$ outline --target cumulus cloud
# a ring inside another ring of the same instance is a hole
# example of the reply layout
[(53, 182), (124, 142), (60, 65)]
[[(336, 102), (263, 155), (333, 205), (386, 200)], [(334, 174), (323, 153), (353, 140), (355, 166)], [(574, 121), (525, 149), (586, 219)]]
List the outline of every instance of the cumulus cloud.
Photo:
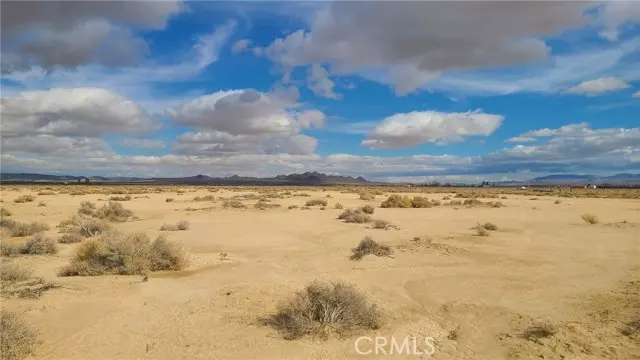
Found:
[(568, 89), (567, 92), (573, 94), (588, 95), (592, 96), (597, 95), (604, 93), (625, 89), (631, 86), (624, 80), (613, 77), (604, 77), (598, 79), (581, 82), (581, 83)]
[(425, 142), (434, 142), (440, 144), (461, 141), (470, 136), (487, 136), (494, 132), (501, 124), (504, 117), (500, 115), (489, 114), (479, 111), (460, 113), (445, 113), (433, 111), (416, 112), (395, 114), (387, 118), (370, 133), (367, 140), (361, 141), (363, 146), (379, 149), (387, 149), (413, 147)]
[(308, 87), (312, 92), (318, 96), (334, 99), (341, 99), (342, 96), (334, 92), (335, 83), (329, 78), (329, 74), (325, 68), (318, 64), (314, 64), (309, 68), (307, 77), (307, 81)]
[(40, 135), (29, 135), (12, 138), (2, 138), (2, 148), (3, 152), (15, 154), (29, 154), (50, 157), (58, 157), (62, 158), (67, 157), (87, 156), (92, 155), (92, 156), (108, 154), (114, 154), (109, 145), (104, 141), (99, 139), (83, 137), (61, 137), (45, 134)]
[(183, 8), (182, 1), (146, 2), (86, 2), (81, 4), (72, 2), (16, 2), (3, 3), (1, 18), (2, 41), (2, 55), (9, 54), (11, 61), (2, 63), (2, 72), (7, 73), (27, 69), (33, 66), (38, 66), (50, 71), (57, 67), (73, 68), (95, 62), (106, 66), (115, 67), (134, 63), (147, 53), (147, 43), (133, 33), (131, 29), (155, 30), (164, 28), (168, 18), (180, 12)]
[(516, 143), (520, 143), (533, 142), (537, 141), (536, 138), (532, 137), (517, 136), (519, 137), (515, 137), (505, 140), (505, 142)]
[(0, 111), (2, 115), (2, 137), (15, 137), (28, 135), (47, 134), (60, 136), (97, 137), (108, 134), (144, 132), (154, 130), (157, 126), (150, 117), (136, 104), (130, 100), (116, 93), (100, 88), (58, 88), (44, 91), (29, 91), (21, 92), (15, 96), (2, 98)]

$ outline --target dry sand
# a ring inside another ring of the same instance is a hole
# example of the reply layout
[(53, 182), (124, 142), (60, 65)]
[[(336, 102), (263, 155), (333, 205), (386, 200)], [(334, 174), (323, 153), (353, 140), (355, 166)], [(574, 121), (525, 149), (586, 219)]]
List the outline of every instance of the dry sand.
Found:
[[(242, 193), (225, 190), (213, 193), (200, 189), (181, 194), (171, 193), (132, 195), (134, 199), (121, 203), (140, 218), (115, 225), (121, 231), (145, 231), (154, 237), (161, 225), (187, 219), (192, 225), (188, 231), (168, 232), (170, 241), (180, 241), (191, 257), (190, 269), (174, 273), (152, 273), (146, 283), (138, 276), (56, 277), (56, 270), (67, 264), (76, 244), (61, 245), (58, 256), (21, 256), (12, 261), (32, 267), (37, 275), (54, 281), (62, 287), (45, 292), (39, 299), (2, 299), (2, 308), (19, 313), (41, 333), (35, 359), (352, 359), (375, 358), (357, 354), (353, 341), (359, 336), (434, 336), (438, 347), (433, 359), (640, 359), (640, 335), (622, 335), (624, 324), (640, 316), (640, 200), (566, 198), (554, 205), (556, 198), (509, 195), (503, 208), (441, 206), (421, 209), (379, 209), (383, 196), (369, 203), (359, 199), (358, 194), (304, 189), (312, 196), (272, 199), (283, 207), (261, 211), (252, 207), (256, 200), (244, 201), (250, 209), (223, 209), (220, 202), (192, 202), (194, 196), (210, 195), (228, 197)], [(285, 340), (273, 329), (262, 326), (258, 319), (273, 312), (279, 302), (313, 280), (340, 280), (354, 284), (387, 312), (385, 327), (345, 338)], [(55, 225), (74, 214), (83, 200), (103, 204), (106, 194), (38, 196), (33, 203), (13, 204), (14, 197), (35, 191), (2, 189), (3, 207), (10, 209), (16, 221), (44, 221), (52, 227), (46, 234), (59, 237)], [(335, 219), (341, 211), (332, 208), (337, 201), (347, 208), (369, 204), (377, 206), (374, 216), (400, 227), (396, 230), (375, 230), (368, 224), (349, 224)], [(368, 256), (357, 262), (349, 260), (350, 250), (366, 235), (395, 248), (393, 257)], [(521, 337), (524, 330), (537, 323), (552, 323), (557, 333), (535, 342)], [(287, 210), (288, 205), (303, 205), (306, 200), (331, 196), (327, 209)], [(488, 237), (474, 237), (471, 226), (489, 220), (500, 227)], [(596, 213), (602, 222), (591, 226), (580, 219), (582, 213)], [(413, 355), (381, 355), (377, 358), (417, 358)], [(428, 194), (429, 199), (441, 199), (447, 194)], [(212, 208), (188, 212), (186, 208)], [(43, 200), (47, 207), (37, 207)]]

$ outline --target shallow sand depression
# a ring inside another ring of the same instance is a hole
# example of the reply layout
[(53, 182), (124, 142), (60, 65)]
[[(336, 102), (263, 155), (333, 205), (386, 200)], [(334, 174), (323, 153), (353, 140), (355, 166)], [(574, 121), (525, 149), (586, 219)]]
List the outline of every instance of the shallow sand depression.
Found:
[[(359, 193), (317, 188), (271, 188), (269, 202), (282, 207), (259, 210), (253, 206), (266, 191), (251, 189), (184, 187), (180, 194), (166, 187), (161, 192), (131, 193), (131, 200), (118, 202), (135, 213), (135, 219), (113, 224), (116, 229), (125, 233), (144, 231), (154, 239), (162, 225), (188, 220), (189, 230), (165, 232), (169, 241), (181, 243), (191, 261), (188, 268), (175, 272), (150, 272), (147, 277), (118, 275), (59, 277), (55, 273), (68, 262), (79, 244), (58, 244), (59, 254), (11, 256), (9, 261), (33, 268), (35, 274), (58, 285), (36, 298), (2, 298), (2, 309), (21, 314), (40, 334), (33, 358), (44, 359), (309, 359), (417, 358), (416, 354), (376, 354), (369, 341), (360, 342), (361, 350), (373, 350), (367, 355), (360, 354), (353, 343), (362, 336), (402, 340), (405, 336), (434, 339), (435, 353), (420, 358), (447, 359), (640, 359), (640, 333), (627, 330), (640, 316), (640, 199), (570, 198), (509, 194), (504, 198), (479, 200), (501, 202), (505, 207), (444, 205), (455, 198), (453, 192), (413, 194), (443, 203), (429, 208), (380, 208), (389, 193), (384, 190), (371, 201), (360, 200)], [(309, 337), (289, 341), (259, 320), (277, 310), (277, 305), (314, 280), (352, 283), (384, 311), (384, 324), (380, 328), (324, 339)], [(65, 187), (53, 187), (54, 195), (39, 195), (34, 187), (3, 187), (1, 206), (12, 213), (11, 219), (22, 222), (41, 221), (49, 224), (48, 237), (59, 238), (57, 224), (75, 214), (83, 201), (92, 201), (100, 208), (112, 195), (102, 194), (70, 195)], [(336, 218), (344, 210), (334, 208), (336, 202), (353, 209), (368, 204), (376, 208), (371, 218), (388, 221), (394, 228), (374, 229), (371, 223), (346, 223)], [(393, 249), (392, 256), (366, 256), (359, 261), (350, 260), (352, 250), (365, 235)], [(223, 208), (224, 198), (255, 193), (240, 199), (247, 209)], [(487, 236), (477, 236), (473, 226), (489, 221), (499, 227)], [(323, 211), (319, 205), (300, 210), (308, 200), (323, 199), (329, 202)], [(581, 219), (584, 213), (596, 214), (600, 222), (591, 225)], [(29, 193), (36, 197), (33, 202), (13, 203), (15, 198)], [(531, 335), (540, 326), (550, 328), (551, 334)], [(214, 201), (193, 201), (193, 197), (213, 195)], [(23, 239), (4, 237), (1, 241), (15, 244)]]

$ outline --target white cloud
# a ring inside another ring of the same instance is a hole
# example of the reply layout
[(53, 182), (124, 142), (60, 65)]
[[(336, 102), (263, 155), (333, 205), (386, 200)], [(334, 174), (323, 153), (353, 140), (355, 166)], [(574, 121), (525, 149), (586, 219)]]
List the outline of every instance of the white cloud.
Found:
[(343, 97), (341, 95), (334, 92), (335, 83), (329, 78), (329, 74), (325, 68), (318, 64), (315, 64), (310, 67), (308, 71), (307, 82), (309, 88), (312, 92), (318, 96), (334, 99), (340, 99)]
[(598, 79), (581, 82), (581, 83), (568, 89), (567, 91), (568, 93), (585, 95), (598, 95), (606, 92), (610, 92), (625, 89), (631, 86), (624, 80), (613, 77), (604, 77)]
[(640, 90), (636, 91), (636, 92), (632, 94), (632, 98), (640, 98)]
[(1, 126), (3, 138), (29, 135), (46, 134), (61, 136), (97, 137), (108, 134), (144, 132), (154, 130), (158, 125), (136, 104), (130, 100), (116, 93), (104, 89), (94, 88), (57, 88), (45, 91), (25, 91), (11, 97), (2, 98), (1, 105), (2, 122)]
[(519, 137), (515, 137), (505, 140), (505, 142), (518, 143), (534, 142), (537, 141), (534, 137), (529, 137), (517, 136)]
[(501, 124), (504, 117), (500, 115), (487, 114), (479, 111), (460, 113), (445, 113), (433, 111), (416, 112), (396, 114), (387, 118), (370, 133), (367, 140), (362, 141), (362, 145), (373, 148), (382, 149), (413, 147), (425, 142), (435, 142), (439, 144), (461, 141), (470, 136), (487, 136), (494, 132)]
[(250, 50), (250, 46), (252, 42), (250, 39), (241, 39), (234, 43), (231, 48), (233, 54), (234, 53), (239, 53), (244, 52)]
[(166, 147), (166, 143), (163, 140), (149, 139), (131, 138), (129, 139), (125, 139), (120, 142), (122, 146), (131, 148), (148, 149), (158, 149)]

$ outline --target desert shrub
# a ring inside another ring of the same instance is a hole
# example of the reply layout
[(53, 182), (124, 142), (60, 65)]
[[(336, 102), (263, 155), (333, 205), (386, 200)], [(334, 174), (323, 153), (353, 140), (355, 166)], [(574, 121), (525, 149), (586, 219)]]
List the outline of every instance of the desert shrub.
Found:
[(188, 265), (188, 259), (182, 248), (178, 244), (169, 242), (165, 236), (159, 236), (151, 245), (149, 249), (149, 256), (150, 270), (153, 271), (169, 270), (173, 271), (177, 271), (181, 270)]
[(50, 195), (56, 195), (56, 193), (52, 191), (48, 190), (43, 190), (39, 192), (38, 191), (37, 195), (45, 195), (43, 196)]
[(234, 200), (225, 200), (222, 205), (224, 209), (228, 208), (232, 208), (243, 209), (248, 207), (241, 202), (242, 201)]
[(524, 331), (520, 336), (525, 339), (530, 341), (537, 342), (541, 339), (550, 337), (555, 335), (556, 331), (555, 327), (551, 324), (545, 323), (540, 324), (536, 324), (531, 326)]
[(122, 204), (115, 202), (109, 202), (108, 204), (103, 206), (95, 211), (93, 215), (94, 217), (114, 222), (123, 222), (134, 216), (132, 211), (124, 208)]
[(296, 205), (291, 205), (286, 208), (290, 210), (294, 209), (296, 209), (299, 207)]
[(49, 229), (49, 226), (46, 224), (41, 222), (23, 223), (19, 222), (9, 219), (2, 218), (0, 221), (0, 227), (8, 229), (12, 237), (16, 237), (29, 236)]
[(8, 217), (12, 216), (12, 212), (9, 210), (2, 207), (0, 207), (0, 217)]
[(471, 199), (465, 199), (462, 205), (471, 207), (476, 206), (480, 206), (484, 204), (483, 202), (475, 198), (471, 198)]
[(625, 325), (626, 326), (621, 329), (621, 333), (626, 336), (632, 336), (635, 334), (640, 333), (640, 318), (635, 318), (637, 319), (632, 320), (625, 324)]
[(28, 280), (31, 276), (32, 270), (28, 268), (19, 266), (19, 265), (14, 263), (2, 262), (0, 265), (0, 280), (4, 282), (12, 282), (23, 281)]
[(338, 219), (343, 220), (348, 223), (367, 223), (371, 221), (371, 217), (365, 213), (360, 209), (352, 210), (354, 209), (347, 209), (341, 213), (338, 217)]
[(36, 198), (32, 195), (22, 195), (14, 199), (14, 203), (20, 203), (33, 202), (35, 199)]
[(402, 196), (395, 194), (391, 194), (386, 200), (381, 203), (381, 207), (384, 208), (408, 208), (412, 207), (412, 203), (410, 199), (406, 196)]
[(278, 204), (272, 204), (261, 200), (254, 204), (254, 208), (261, 210), (265, 210), (275, 208), (279, 208), (282, 206)]
[(305, 197), (310, 197), (311, 195), (307, 193), (296, 193), (298, 194), (294, 194), (294, 196)]
[(450, 197), (448, 196), (446, 196), (441, 200), (446, 201), (450, 200)]
[(334, 206), (335, 209), (342, 209), (345, 207), (340, 203), (336, 203)]
[(93, 215), (93, 214), (96, 209), (96, 205), (93, 203), (89, 201), (83, 201), (81, 204), (80, 208), (77, 212), (84, 215)]
[(68, 234), (64, 234), (57, 240), (59, 244), (60, 243), (66, 244), (77, 243), (81, 242), (84, 238), (83, 236), (78, 233), (66, 233)]
[(38, 333), (30, 327), (21, 317), (16, 314), (2, 310), (0, 314), (0, 354), (3, 359), (12, 360), (22, 359), (33, 353), (38, 342)]
[(390, 223), (384, 220), (374, 220), (373, 224), (373, 228), (376, 229), (380, 229), (387, 230), (391, 228), (392, 226)]
[(360, 208), (365, 214), (370, 214), (370, 215), (374, 213), (375, 209), (373, 206), (369, 205), (366, 205)]
[(559, 200), (556, 200), (555, 199), (554, 204), (559, 204), (563, 201)]
[(487, 222), (482, 225), (484, 229), (492, 231), (494, 231), (498, 229), (498, 226), (490, 222)]
[(458, 206), (462, 205), (462, 201), (458, 200), (452, 200), (447, 204), (454, 206)]
[(47, 206), (46, 203), (41, 201), (41, 202), (38, 203), (38, 207), (45, 207)]
[(13, 263), (9, 263), (3, 262), (0, 266), (0, 292), (3, 297), (38, 298), (45, 291), (54, 288), (55, 284), (44, 280), (38, 277), (32, 277), (32, 270)]
[(306, 336), (317, 336), (325, 338), (333, 332), (344, 335), (357, 330), (379, 329), (382, 315), (379, 309), (368, 301), (354, 286), (340, 282), (326, 283), (313, 282), (297, 293), (289, 300), (280, 304), (276, 313), (264, 319), (264, 323), (278, 330), (284, 338), (289, 340), (296, 339)]
[(304, 205), (309, 207), (312, 206), (327, 206), (328, 203), (327, 200), (323, 199), (314, 199), (312, 200), (308, 200)]
[(26, 239), (20, 250), (20, 254), (31, 255), (45, 255), (56, 254), (58, 251), (55, 241), (51, 238), (47, 237), (42, 233), (38, 233)]
[(599, 221), (598, 217), (596, 215), (587, 213), (588, 214), (585, 214), (581, 215), (581, 218), (586, 222), (590, 224), (597, 224)]
[(184, 220), (174, 224), (163, 224), (159, 230), (162, 231), (181, 231), (188, 230), (190, 226), (189, 222)]
[(433, 206), (429, 200), (427, 198), (416, 196), (411, 201), (411, 207), (416, 208), (429, 208)]
[(166, 197), (165, 202), (172, 202), (175, 200), (172, 198), (167, 198)]
[(486, 205), (493, 208), (497, 208), (504, 207), (504, 204), (498, 201), (490, 201), (492, 202), (487, 202)]
[(369, 192), (361, 192), (359, 195), (360, 200), (371, 201), (375, 200), (375, 195)]
[(478, 223), (474, 228), (475, 231), (475, 235), (478, 236), (484, 237), (489, 236), (489, 232), (486, 230), (482, 224)]
[(109, 199), (109, 201), (129, 201), (132, 199), (131, 195), (127, 195), (125, 196), (111, 196)]
[(204, 196), (197, 196), (193, 198), (193, 201), (215, 201), (215, 196), (211, 195), (206, 195)]
[(365, 256), (371, 254), (377, 256), (388, 256), (393, 253), (392, 249), (388, 246), (379, 244), (370, 237), (368, 236), (362, 239), (358, 245), (358, 246), (352, 249), (353, 255), (349, 258), (352, 260), (360, 260)]

